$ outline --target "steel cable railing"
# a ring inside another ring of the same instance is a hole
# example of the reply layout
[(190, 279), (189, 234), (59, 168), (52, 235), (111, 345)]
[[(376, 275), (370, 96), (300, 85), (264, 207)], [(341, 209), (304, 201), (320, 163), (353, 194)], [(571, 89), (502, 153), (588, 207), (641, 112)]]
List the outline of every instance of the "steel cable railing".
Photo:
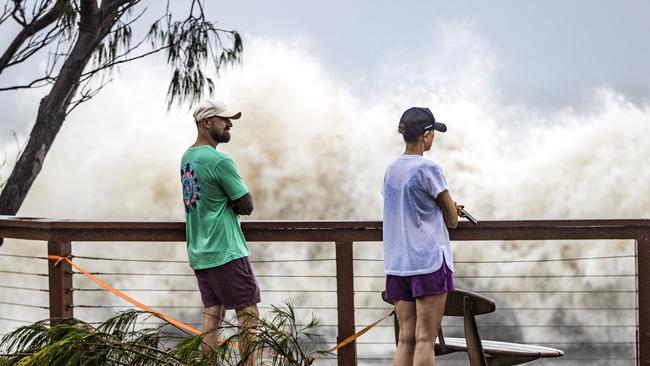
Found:
[[(486, 338), (493, 339), (494, 334), (507, 334), (507, 341), (539, 344), (564, 349), (565, 357), (537, 363), (567, 364), (596, 361), (630, 365), (635, 358), (636, 302), (635, 273), (630, 273), (631, 266), (628, 262), (636, 259), (635, 254), (615, 254), (608, 256), (573, 256), (565, 258), (516, 259), (496, 259), (466, 260), (459, 255), (460, 259), (456, 261), (457, 285), (463, 284), (464, 288), (496, 299), (497, 312), (479, 318), (479, 328)], [(146, 294), (151, 293), (162, 295), (156, 299), (170, 299), (165, 293), (187, 293), (187, 297), (171, 304), (156, 301), (152, 307), (181, 315), (188, 315), (188, 324), (200, 325), (201, 306), (193, 276), (184, 260), (115, 258), (95, 256), (73, 256), (73, 260), (83, 261), (85, 267), (92, 270), (101, 262), (109, 262), (110, 270), (92, 271), (95, 275), (108, 277), (120, 291)], [(289, 294), (295, 300), (296, 310), (307, 312), (312, 310), (323, 314), (326, 343), (336, 338), (336, 277), (331, 268), (320, 268), (317, 264), (332, 264), (336, 259), (329, 258), (284, 258), (252, 261), (264, 295), (273, 296), (272, 302), (282, 298), (275, 295)], [(361, 328), (391, 308), (382, 305), (379, 293), (383, 288), (380, 258), (355, 257), (355, 281), (357, 329)], [(48, 276), (42, 273), (45, 257), (1, 253), (0, 247), (0, 256), (17, 260), (38, 260), (38, 264), (24, 268), (4, 267), (8, 262), (4, 261), (0, 273), (12, 276), (10, 282), (5, 282), (6, 276), (0, 277), (0, 285), (3, 295), (0, 299), (0, 308), (49, 309), (45, 304), (16, 302), (18, 292), (39, 293), (49, 291), (41, 286), (20, 286), (21, 278)], [(81, 311), (76, 316), (82, 319), (100, 309), (110, 311), (132, 308), (110, 297), (73, 271), (75, 300), (74, 308)], [(388, 321), (357, 342), (359, 364), (390, 364), (393, 350), (392, 324)], [(552, 263), (570, 263), (577, 273), (566, 274), (537, 272), (516, 274), (522, 270), (512, 270), (514, 274), (492, 273), (482, 267), (493, 265), (514, 266)], [(612, 261), (618, 263), (612, 266), (622, 270), (617, 273), (598, 273), (593, 271), (595, 262)], [(454, 319), (445, 319), (444, 327), (447, 336), (462, 335), (462, 324)], [(602, 281), (613, 278), (622, 288), (579, 288), (593, 285), (589, 280)], [(307, 272), (286, 272), (290, 266), (306, 263), (309, 270), (322, 269), (322, 274)], [(146, 271), (147, 265), (180, 265), (182, 269), (159, 272), (155, 269)], [(535, 330), (552, 331), (551, 337), (561, 333), (568, 328), (567, 335), (576, 339), (550, 339)], [(4, 323), (27, 324), (33, 319), (12, 316), (0, 318)], [(463, 364), (463, 354), (441, 359), (441, 365)], [(609, 332), (621, 332), (620, 340), (600, 340), (595, 336)], [(560, 306), (543, 305), (544, 297), (555, 296), (562, 300)], [(554, 281), (542, 289), (535, 289), (528, 281)], [(309, 281), (323, 281), (319, 288), (307, 288), (298, 279), (307, 279), (307, 285), (314, 285)], [(142, 277), (150, 277), (161, 287), (149, 287)], [(556, 322), (546, 322), (544, 312), (555, 313)], [(590, 263), (590, 271), (583, 270), (577, 263)], [(271, 302), (263, 302), (260, 307), (263, 312), (268, 310)], [(607, 301), (618, 301), (621, 306), (606, 306)], [(495, 286), (505, 280), (509, 280), (509, 287)], [(180, 280), (160, 283), (160, 277)], [(146, 283), (141, 287), (132, 287), (134, 281)], [(518, 321), (510, 324), (503, 321), (514, 317)], [(514, 299), (525, 304), (509, 305)], [(6, 333), (11, 327), (2, 327), (0, 333)], [(634, 315), (611, 315), (617, 312)], [(135, 268), (125, 264), (139, 264)], [(272, 265), (283, 265), (279, 270)], [(34, 322), (44, 317), (34, 317)]]
[(0, 319), (0, 337), (20, 326), (28, 325), (40, 320), (48, 318), (48, 308), (47, 295), (49, 291), (47, 284), (48, 273), (46, 272), (47, 266), (47, 259), (43, 256), (8, 253), (8, 249), (16, 252), (17, 248), (7, 248), (12, 243), (6, 243), (5, 247), (0, 248), (0, 311), (2, 315)]

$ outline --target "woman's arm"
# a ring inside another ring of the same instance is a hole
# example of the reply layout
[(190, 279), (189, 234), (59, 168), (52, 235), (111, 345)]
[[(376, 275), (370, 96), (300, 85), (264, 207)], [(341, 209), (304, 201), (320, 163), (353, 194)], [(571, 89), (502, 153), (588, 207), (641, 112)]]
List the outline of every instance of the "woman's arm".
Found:
[(447, 227), (452, 229), (457, 227), (458, 219), (460, 212), (460, 206), (455, 202), (453, 200), (448, 190), (446, 190), (440, 193), (439, 193), (436, 199), (442, 211), (445, 223)]

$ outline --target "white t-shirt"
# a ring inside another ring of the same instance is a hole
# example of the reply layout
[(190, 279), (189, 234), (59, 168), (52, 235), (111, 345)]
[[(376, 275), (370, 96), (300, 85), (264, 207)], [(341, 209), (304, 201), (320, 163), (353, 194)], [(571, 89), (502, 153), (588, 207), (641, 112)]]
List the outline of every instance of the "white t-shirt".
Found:
[(453, 272), (453, 261), (448, 232), (441, 209), (435, 199), (442, 192), (448, 189), (446, 181), (439, 165), (418, 155), (401, 155), (389, 165), (385, 174), (383, 191), (384, 201), (383, 228), (384, 258), (384, 273), (388, 275), (407, 276), (432, 273), (439, 270), (444, 261)]

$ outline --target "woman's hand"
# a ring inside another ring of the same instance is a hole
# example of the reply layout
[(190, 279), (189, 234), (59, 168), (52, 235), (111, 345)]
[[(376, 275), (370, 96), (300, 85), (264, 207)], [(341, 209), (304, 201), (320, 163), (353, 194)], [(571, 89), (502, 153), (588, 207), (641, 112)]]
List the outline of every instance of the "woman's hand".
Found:
[(463, 217), (463, 214), (461, 210), (464, 208), (464, 205), (459, 205), (457, 202), (453, 202), (457, 213), (458, 218), (459, 217)]

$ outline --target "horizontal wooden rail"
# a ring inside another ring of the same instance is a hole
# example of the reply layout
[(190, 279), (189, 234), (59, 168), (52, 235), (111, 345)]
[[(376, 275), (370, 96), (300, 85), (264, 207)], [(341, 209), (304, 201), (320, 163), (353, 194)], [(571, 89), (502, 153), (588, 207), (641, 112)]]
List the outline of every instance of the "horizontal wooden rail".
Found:
[[(606, 239), (635, 239), (645, 236), (650, 229), (650, 219), (602, 219), (594, 220), (481, 221), (477, 226), (462, 221), (456, 229), (450, 231), (451, 240), (459, 241), (524, 240), (583, 240)], [(84, 221), (0, 216), (0, 237), (49, 241), (137, 241), (141, 242), (154, 241), (185, 241), (185, 223), (180, 221), (140, 222), (120, 222)], [(243, 221), (241, 225), (248, 241), (321, 241), (325, 242), (346, 241), (382, 241), (382, 225), (381, 221)]]

